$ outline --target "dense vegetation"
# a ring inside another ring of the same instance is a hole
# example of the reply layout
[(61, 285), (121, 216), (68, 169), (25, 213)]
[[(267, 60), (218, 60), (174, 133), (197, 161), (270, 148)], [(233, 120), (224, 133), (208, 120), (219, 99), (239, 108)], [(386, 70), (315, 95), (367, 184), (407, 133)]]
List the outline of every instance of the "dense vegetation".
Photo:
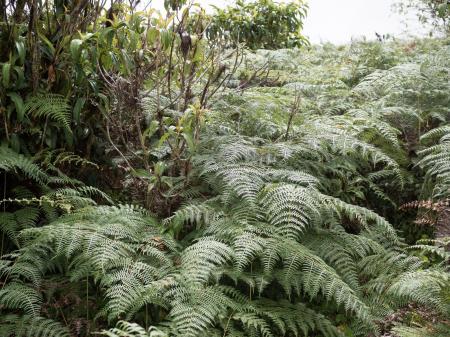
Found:
[[(347, 46), (326, 45), (274, 50), (256, 50), (294, 45), (289, 34), (274, 35), (273, 46), (252, 37), (227, 39), (232, 28), (225, 26), (217, 39), (209, 18), (201, 9), (182, 7), (185, 1), (165, 1), (172, 16), (162, 16), (152, 10), (138, 12), (137, 2), (104, 8), (96, 1), (5, 1), (1, 18), (0, 166), (2, 191), (0, 283), (0, 337), (35, 336), (181, 336), (447, 336), (450, 328), (450, 279), (449, 275), (450, 211), (450, 44), (448, 39), (428, 39), (409, 41), (355, 42)], [(267, 0), (257, 2), (288, 11), (301, 24), (305, 7), (280, 7)]]
[(298, 47), (307, 44), (307, 39), (302, 35), (303, 21), (306, 16), (307, 8), (306, 4), (301, 0), (297, 0), (286, 3), (278, 3), (271, 0), (259, 0), (251, 2), (245, 2), (241, 0), (237, 0), (234, 4), (223, 9), (218, 6), (210, 19), (210, 24), (208, 28), (207, 36), (211, 39), (224, 38), (230, 43), (243, 42), (249, 49), (274, 49)]

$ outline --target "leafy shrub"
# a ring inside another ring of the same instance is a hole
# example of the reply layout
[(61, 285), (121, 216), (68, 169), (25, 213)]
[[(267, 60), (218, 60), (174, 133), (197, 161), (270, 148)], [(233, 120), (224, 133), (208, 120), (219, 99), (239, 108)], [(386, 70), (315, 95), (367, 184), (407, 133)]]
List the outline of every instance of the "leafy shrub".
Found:
[(307, 40), (301, 33), (303, 25), (303, 21), (306, 16), (307, 6), (303, 1), (298, 0), (287, 3), (278, 3), (272, 0), (257, 0), (249, 2), (238, 0), (235, 4), (224, 9), (216, 8), (216, 12), (212, 17), (212, 21), (208, 31), (209, 39), (224, 38), (228, 41), (243, 43), (251, 49), (273, 49), (297, 47), (307, 44)]

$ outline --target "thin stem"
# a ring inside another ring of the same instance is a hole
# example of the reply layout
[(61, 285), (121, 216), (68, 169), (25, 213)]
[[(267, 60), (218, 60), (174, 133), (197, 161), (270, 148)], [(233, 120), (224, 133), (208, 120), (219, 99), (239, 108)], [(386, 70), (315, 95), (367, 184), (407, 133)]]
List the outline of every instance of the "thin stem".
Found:
[[(4, 201), (6, 198), (6, 171), (4, 172), (3, 197), (3, 213), (5, 213), (6, 209), (6, 204)], [(1, 245), (0, 250), (0, 257), (4, 256), (3, 255), (4, 245), (4, 231), (2, 231)]]
[(224, 329), (223, 337), (227, 337), (226, 336), (230, 322), (232, 317), (234, 313), (234, 311), (233, 311), (228, 318), (226, 325)]
[(294, 116), (299, 112), (300, 105), (301, 99), (299, 91), (296, 95), (294, 102), (291, 108), (287, 125), (286, 132), (284, 138), (285, 141), (287, 141), (289, 136), (289, 134)]
[(9, 143), (10, 138), (9, 135), (8, 126), (8, 122), (7, 118), (6, 111), (2, 106), (0, 109), (0, 113), (2, 113), (4, 117), (4, 122), (6, 138)]
[(86, 279), (86, 318), (88, 322), (89, 320), (89, 276), (87, 276)]
[[(69, 325), (63, 312), (60, 306), (58, 305), (57, 307), (61, 315), (65, 325), (68, 326), (69, 326)], [(56, 299), (55, 298), (54, 301), (56, 305), (57, 303)]]
[(40, 148), (42, 151), (44, 143), (47, 129), (48, 123), (48, 118), (49, 118), (47, 115), (45, 122), (42, 136), (41, 141)]
[(145, 328), (147, 331), (149, 327), (148, 326), (148, 305), (146, 302), (145, 307)]

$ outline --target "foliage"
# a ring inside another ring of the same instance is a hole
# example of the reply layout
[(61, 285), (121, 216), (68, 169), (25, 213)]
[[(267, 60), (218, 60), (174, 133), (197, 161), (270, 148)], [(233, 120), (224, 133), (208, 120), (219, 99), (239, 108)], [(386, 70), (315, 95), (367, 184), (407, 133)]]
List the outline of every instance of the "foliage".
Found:
[[(82, 75), (80, 59), (71, 59), (76, 53), (75, 35), (86, 34), (91, 24), (100, 18), (102, 10), (95, 1), (74, 2), (60, 1), (53, 2), (45, 1), (3, 1), (2, 6), (2, 33), (0, 37), (0, 61), (2, 65), (1, 96), (1, 109), (3, 124), (1, 131), (2, 140), (6, 140), (12, 148), (21, 153), (35, 153), (44, 148), (53, 150), (62, 147), (72, 150), (84, 148), (95, 139), (93, 134), (100, 116), (95, 108), (102, 85), (93, 74)], [(91, 113), (85, 114), (83, 108), (91, 109)]]
[(224, 38), (235, 43), (244, 43), (249, 49), (273, 49), (299, 47), (307, 44), (307, 40), (301, 33), (303, 25), (303, 21), (306, 16), (307, 5), (302, 1), (298, 0), (286, 3), (281, 3), (271, 0), (256, 0), (248, 2), (238, 0), (236, 3), (224, 9), (216, 7), (216, 11), (212, 17), (212, 21), (208, 30), (208, 35), (210, 39)]
[(450, 4), (445, 0), (404, 0), (397, 4), (398, 8), (403, 12), (404, 12), (411, 8), (416, 10), (419, 20), (424, 23), (427, 23), (431, 21), (434, 27), (441, 29), (446, 34), (450, 33)]
[(439, 143), (435, 145), (427, 147), (420, 152), (420, 154), (423, 158), (417, 164), (421, 166), (427, 171), (427, 178), (431, 180), (430, 184), (433, 188), (432, 196), (434, 197), (445, 198), (450, 196), (450, 128), (447, 126), (437, 128), (433, 129), (421, 137), (422, 141), (426, 141), (435, 138), (439, 138)]
[[(107, 336), (356, 336), (381, 335), (385, 319), (413, 305), (436, 311), (437, 320), (449, 314), (448, 242), (437, 225), (413, 222), (414, 216), (398, 210), (419, 208), (446, 213), (448, 192), (449, 59), (448, 41), (427, 39), (410, 42), (355, 42), (348, 46), (316, 45), (307, 50), (290, 49), (246, 51), (223, 48), (231, 40), (207, 39), (207, 16), (180, 1), (166, 1), (170, 13), (166, 18), (153, 11), (138, 12), (134, 2), (98, 8), (95, 2), (83, 2), (81, 10), (71, 3), (29, 2), (23, 5), (26, 10), (18, 14), (16, 1), (3, 19), (21, 31), (1, 38), (10, 53), (2, 58), (2, 116), (0, 168), (2, 174), (0, 288), (0, 336), (89, 336), (96, 333)], [(410, 321), (393, 328), (400, 335), (431, 332), (425, 323), (417, 330)], [(101, 190), (110, 190), (116, 182), (121, 193), (110, 198)], [(28, 63), (21, 59), (25, 49), (35, 57)], [(276, 6), (297, 13), (298, 7)], [(259, 2), (237, 7), (256, 6), (272, 2)], [(68, 23), (62, 19), (84, 18)], [(100, 189), (88, 185), (92, 180)]]
[(443, 337), (448, 333), (449, 325), (439, 325), (436, 327), (422, 327), (416, 328), (400, 326), (395, 328), (393, 331), (401, 337)]

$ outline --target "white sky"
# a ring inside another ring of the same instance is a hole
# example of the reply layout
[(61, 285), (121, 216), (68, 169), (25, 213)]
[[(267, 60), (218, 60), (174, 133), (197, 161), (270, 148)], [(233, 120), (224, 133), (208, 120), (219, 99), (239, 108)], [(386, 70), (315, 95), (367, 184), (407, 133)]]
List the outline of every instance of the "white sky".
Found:
[[(308, 0), (309, 8), (308, 15), (304, 25), (304, 34), (309, 37), (312, 43), (326, 42), (341, 43), (349, 42), (353, 38), (365, 36), (370, 39), (375, 38), (375, 32), (382, 34), (390, 34), (396, 36), (421, 35), (425, 34), (425, 29), (418, 22), (415, 16), (411, 15), (407, 20), (408, 26), (405, 25), (405, 18), (392, 11), (392, 6), (397, 0)], [(196, 0), (205, 7), (211, 4), (218, 6), (224, 6), (232, 2), (232, 0)], [(164, 0), (153, 0), (152, 7), (163, 8)]]
[(396, 36), (403, 36), (424, 34), (425, 30), (413, 14), (407, 18), (408, 27), (405, 24), (405, 17), (400, 15), (392, 10), (392, 5), (397, 1), (393, 0), (309, 0), (309, 10), (304, 29), (304, 34), (310, 37), (311, 42), (324, 42), (328, 41), (336, 43), (341, 43), (348, 42), (353, 37), (365, 36), (371, 39), (375, 38), (375, 32), (381, 34), (390, 34)]

